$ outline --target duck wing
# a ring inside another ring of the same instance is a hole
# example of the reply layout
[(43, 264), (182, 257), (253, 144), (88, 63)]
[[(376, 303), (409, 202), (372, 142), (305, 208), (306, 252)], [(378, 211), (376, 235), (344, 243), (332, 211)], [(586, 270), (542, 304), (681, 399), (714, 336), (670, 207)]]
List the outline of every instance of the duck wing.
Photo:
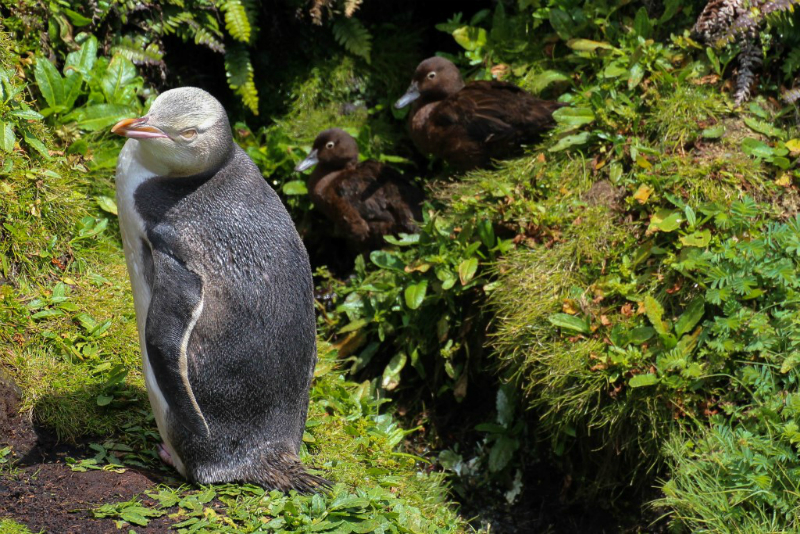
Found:
[(469, 137), (480, 143), (491, 144), (500, 144), (522, 142), (533, 138), (555, 124), (551, 113), (564, 105), (558, 102), (540, 100), (513, 84), (497, 81), (477, 81), (469, 84), (460, 91), (442, 102), (442, 111), (437, 114), (440, 119), (455, 124), (463, 125)]

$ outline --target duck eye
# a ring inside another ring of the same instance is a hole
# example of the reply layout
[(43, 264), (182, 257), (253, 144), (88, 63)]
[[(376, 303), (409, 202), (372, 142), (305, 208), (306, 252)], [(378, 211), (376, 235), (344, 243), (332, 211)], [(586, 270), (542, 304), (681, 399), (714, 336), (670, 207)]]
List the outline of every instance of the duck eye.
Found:
[(436, 77), (436, 73), (437, 72), (433, 71), (429, 73), (428, 72), (427, 78), (430, 79), (434, 79)]
[(329, 141), (326, 145), (326, 148), (331, 149), (333, 148), (335, 143), (333, 141)]
[(197, 131), (194, 129), (188, 129), (181, 132), (180, 135), (182, 138), (188, 141), (193, 140), (197, 135)]

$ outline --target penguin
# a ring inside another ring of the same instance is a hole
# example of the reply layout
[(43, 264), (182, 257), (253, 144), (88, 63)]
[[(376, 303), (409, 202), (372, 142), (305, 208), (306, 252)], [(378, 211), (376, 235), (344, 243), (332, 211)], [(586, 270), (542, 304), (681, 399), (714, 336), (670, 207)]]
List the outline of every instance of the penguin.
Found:
[(512, 84), (499, 81), (475, 81), (465, 84), (458, 68), (450, 61), (441, 57), (430, 57), (419, 64), (407, 91), (394, 105), (399, 109), (413, 103), (408, 120), (412, 140), (420, 152), (442, 158), (455, 169), (462, 171), (490, 167), (493, 160), (514, 157), (522, 153), (522, 145), (538, 141), (543, 133), (555, 125), (553, 112), (566, 105), (560, 102), (541, 100)]
[(386, 243), (382, 236), (401, 232), (414, 233), (418, 231), (416, 221), (422, 220), (422, 203), (425, 196), (413, 183), (391, 167), (374, 160), (358, 161), (358, 147), (354, 138), (342, 129), (333, 128), (322, 131), (316, 138), (309, 155), (295, 167), (295, 171), (301, 172), (315, 166), (308, 180), (309, 195), (312, 202), (333, 224), (337, 233), (345, 238), (351, 248), (359, 252), (377, 249)]
[(192, 483), (253, 483), (269, 489), (309, 492), (329, 486), (328, 480), (308, 473), (298, 458), (309, 402), (309, 391), (316, 360), (316, 328), (311, 270), (307, 254), (287, 210), (246, 153), (234, 142), (225, 109), (212, 95), (198, 88), (182, 87), (159, 94), (146, 116), (119, 121), (110, 131), (128, 138), (120, 153), (115, 177), (120, 229), (134, 299), (146, 387), (161, 438), (158, 455)]

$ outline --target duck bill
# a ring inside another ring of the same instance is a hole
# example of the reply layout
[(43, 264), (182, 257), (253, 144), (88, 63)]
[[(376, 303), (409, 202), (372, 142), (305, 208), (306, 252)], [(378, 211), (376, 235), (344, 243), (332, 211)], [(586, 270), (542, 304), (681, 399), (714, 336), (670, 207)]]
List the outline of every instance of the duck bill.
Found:
[(113, 133), (130, 138), (139, 139), (168, 138), (168, 137), (163, 131), (156, 127), (147, 124), (149, 118), (145, 117), (135, 118), (124, 119), (115, 124), (110, 131)]
[(295, 167), (295, 171), (300, 172), (304, 171), (314, 166), (318, 163), (318, 150), (315, 149), (311, 151), (308, 156)]
[(395, 103), (395, 108), (400, 109), (408, 105), (420, 97), (420, 94), (418, 86), (416, 82), (413, 82), (410, 86), (405, 94)]

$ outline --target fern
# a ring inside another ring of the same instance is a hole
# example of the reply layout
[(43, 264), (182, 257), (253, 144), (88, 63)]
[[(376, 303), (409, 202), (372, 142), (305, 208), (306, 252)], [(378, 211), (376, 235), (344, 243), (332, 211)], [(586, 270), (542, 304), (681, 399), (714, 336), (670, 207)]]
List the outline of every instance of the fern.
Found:
[(227, 75), (229, 87), (242, 98), (243, 102), (254, 114), (258, 115), (258, 93), (254, 81), (254, 73), (248, 50), (242, 45), (236, 45), (228, 48), (225, 59), (226, 77)]
[(237, 40), (246, 43), (250, 41), (252, 28), (246, 7), (242, 0), (227, 0), (221, 6), (222, 11), (224, 12), (225, 26), (232, 37)]
[(347, 18), (352, 17), (356, 10), (360, 7), (364, 0), (345, 0), (345, 6), (344, 13)]
[(224, 44), (213, 34), (206, 28), (201, 26), (194, 31), (194, 40), (196, 44), (205, 46), (210, 49), (218, 53), (225, 53), (226, 49)]
[(366, 60), (367, 64), (371, 62), (370, 56), (372, 48), (372, 37), (369, 32), (359, 20), (351, 18), (339, 18), (333, 22), (332, 27), (335, 39), (349, 52)]
[(137, 65), (163, 65), (163, 52), (160, 48), (157, 43), (152, 43), (146, 44), (145, 36), (139, 35), (134, 38), (128, 35), (121, 37), (120, 41), (111, 48), (111, 56), (118, 54), (125, 57)]

